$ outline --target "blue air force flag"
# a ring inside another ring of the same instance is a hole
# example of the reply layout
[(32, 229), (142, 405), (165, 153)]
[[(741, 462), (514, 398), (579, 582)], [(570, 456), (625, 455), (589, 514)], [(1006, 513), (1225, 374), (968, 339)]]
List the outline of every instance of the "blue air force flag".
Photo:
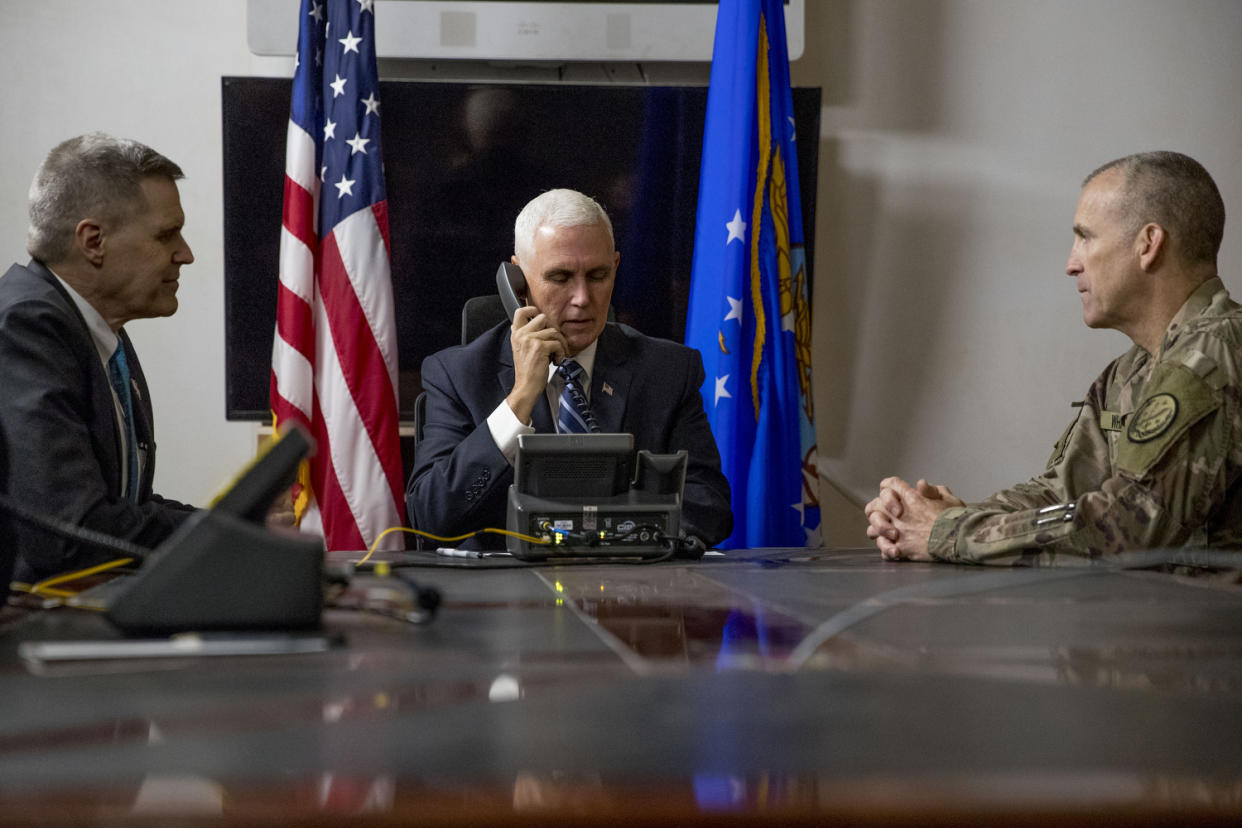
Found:
[(781, 0), (721, 0), (718, 13), (705, 124), (686, 343), (701, 350), (707, 377), (701, 392), (732, 490), (734, 532), (721, 547), (819, 546), (820, 524), (810, 357), (811, 326), (796, 157), (793, 107)]

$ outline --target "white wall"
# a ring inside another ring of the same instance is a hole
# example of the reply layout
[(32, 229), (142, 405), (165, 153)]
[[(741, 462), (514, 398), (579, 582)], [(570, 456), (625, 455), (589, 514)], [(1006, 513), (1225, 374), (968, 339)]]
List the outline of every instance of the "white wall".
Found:
[(814, 284), (815, 374), (821, 472), (860, 501), (870, 498), (888, 473), (946, 483), (967, 499), (977, 499), (1038, 472), (1097, 372), (1131, 344), (1118, 332), (1086, 330), (1072, 281), (1063, 275), (1081, 178), (1103, 162), (1136, 151), (1173, 148), (1196, 157), (1214, 175), (1230, 214), (1219, 270), (1235, 296), (1242, 292), (1242, 4), (1235, 0), (923, 0), (837, 0), (808, 4), (808, 52), (793, 67), (794, 82), (824, 86)]
[(185, 234), (197, 260), (182, 271), (179, 313), (168, 319), (135, 321), (127, 327), (141, 356), (155, 407), (158, 449), (156, 491), (188, 502), (205, 503), (254, 452), (257, 425), (224, 421), (223, 271), (220, 76), (291, 72), (285, 61), (253, 58), (246, 47), (245, 0), (122, 0), (106, 3), (83, 0), (42, 0), (36, 3), (4, 3), (0, 40), (5, 80), (0, 89), (0, 144), (4, 151), (0, 173), (0, 255), (5, 270), (11, 260), (25, 262), (26, 194), (31, 178), (47, 151), (62, 139), (98, 129), (145, 142), (178, 162), (187, 174), (179, 189), (187, 218)]
[[(817, 0), (807, 4), (808, 50), (793, 66), (794, 82), (824, 87), (815, 286), (815, 375), (821, 463), (827, 478), (861, 501), (887, 473), (934, 478), (975, 499), (1038, 471), (1092, 377), (1128, 344), (1118, 333), (1087, 331), (1080, 322), (1078, 300), (1063, 272), (1079, 180), (1098, 163), (1136, 150), (1173, 147), (1199, 158), (1217, 178), (1232, 216), (1220, 265), (1227, 284), (1242, 295), (1242, 95), (1242, 4), (1234, 0)], [(251, 57), (245, 45), (245, 0), (44, 0), (5, 4), (0, 37), (6, 80), (1, 87), (0, 256), (24, 261), (25, 191), (46, 150), (63, 138), (96, 128), (141, 140), (175, 158), (188, 172), (181, 191), (196, 262), (184, 271), (177, 316), (131, 324), (157, 406), (160, 492), (201, 503), (252, 453), (256, 426), (224, 421), (220, 76), (289, 73), (286, 61)], [(858, 537), (862, 519), (849, 507), (826, 530), (830, 541)]]

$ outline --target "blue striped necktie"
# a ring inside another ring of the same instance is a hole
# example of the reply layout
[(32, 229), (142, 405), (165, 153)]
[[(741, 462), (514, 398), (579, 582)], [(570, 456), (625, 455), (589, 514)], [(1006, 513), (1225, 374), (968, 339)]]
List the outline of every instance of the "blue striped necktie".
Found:
[(556, 369), (564, 384), (560, 399), (557, 423), (558, 433), (599, 433), (599, 427), (590, 409), (589, 404), (582, 390), (581, 381), (584, 370), (575, 360), (565, 359)]
[(137, 444), (130, 384), (130, 375), (123, 343), (119, 343), (108, 362), (109, 379), (122, 408), (124, 416), (123, 426), (127, 433), (126, 445), (127, 451), (125, 496), (133, 502), (137, 502), (137, 481), (139, 476), (137, 450)]

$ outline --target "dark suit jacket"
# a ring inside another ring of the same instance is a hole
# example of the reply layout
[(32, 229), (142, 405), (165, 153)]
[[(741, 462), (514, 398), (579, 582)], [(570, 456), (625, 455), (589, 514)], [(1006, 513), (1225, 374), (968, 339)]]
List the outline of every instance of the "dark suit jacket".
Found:
[[(407, 509), (413, 526), (440, 535), (457, 535), (487, 527), (504, 528), (512, 469), (493, 440), (485, 421), (513, 388), (514, 374), (509, 322), (502, 323), (467, 345), (446, 349), (423, 360), (422, 383), (428, 399), (424, 431), (406, 493)], [(626, 326), (608, 324), (600, 337), (591, 379), (591, 407), (603, 432), (632, 433), (636, 448), (664, 454), (687, 448), (689, 455), (683, 505), (682, 528), (712, 546), (732, 532), (729, 486), (720, 469), (719, 454), (704, 411), (700, 390), (705, 375), (699, 352), (671, 341), (647, 337)], [(556, 432), (548, 405), (536, 404), (531, 421), (538, 433)], [(503, 536), (486, 534), (481, 542), (488, 547), (503, 547)]]
[[(0, 490), (36, 512), (145, 546), (157, 546), (193, 509), (152, 494), (155, 448), (152, 413), (148, 389), (138, 360), (126, 333), (120, 333), (132, 376), (136, 439), (148, 456), (139, 483), (139, 503), (128, 502), (121, 489), (122, 462), (116, 415), (109, 381), (85, 322), (63, 285), (40, 263), (32, 260), (27, 266), (13, 265), (0, 280)], [(117, 553), (71, 542), (0, 512), (0, 541), (19, 551), (18, 579), (39, 578), (113, 559)]]

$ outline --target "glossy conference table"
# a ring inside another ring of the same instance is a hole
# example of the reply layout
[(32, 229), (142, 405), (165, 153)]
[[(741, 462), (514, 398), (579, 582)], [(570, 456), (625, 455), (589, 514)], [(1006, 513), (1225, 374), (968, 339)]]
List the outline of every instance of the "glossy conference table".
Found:
[(701, 824), (894, 823), (993, 824), (1001, 820), (1051, 824), (1242, 823), (1242, 587), (1214, 578), (1189, 578), (1157, 571), (1006, 570), (881, 562), (873, 551), (765, 550), (680, 564), (484, 569), (418, 568), (412, 574), (442, 590), (445, 602), (435, 622), (419, 627), (376, 615), (330, 610), (323, 623), (345, 643), (326, 652), (296, 655), (104, 661), (46, 665), (35, 671), (17, 655), (20, 641), (114, 636), (101, 616), (61, 608), (10, 622), (0, 638), (0, 821), (168, 824), (223, 820), (246, 824)]

